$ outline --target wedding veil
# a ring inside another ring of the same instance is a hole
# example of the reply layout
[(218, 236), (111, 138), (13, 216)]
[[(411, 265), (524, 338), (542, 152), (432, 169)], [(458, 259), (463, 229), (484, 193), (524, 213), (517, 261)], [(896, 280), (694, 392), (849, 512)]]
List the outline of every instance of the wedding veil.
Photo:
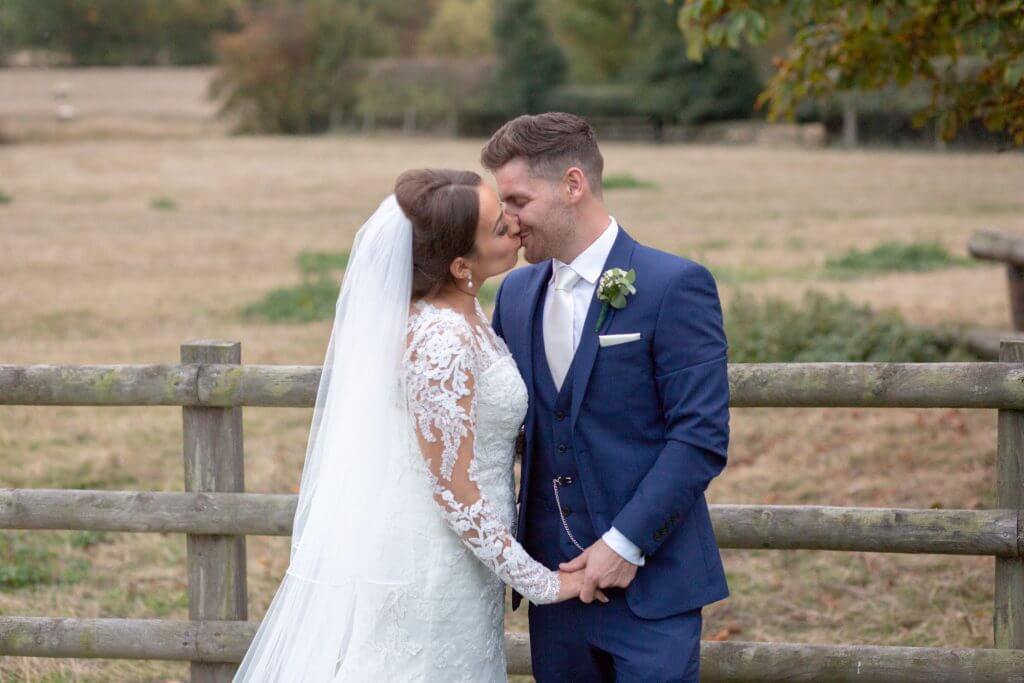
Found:
[(387, 197), (356, 234), (336, 305), (335, 316), (319, 382), (293, 524), (289, 567), (233, 680), (238, 681), (324, 682), (345, 679), (346, 660), (380, 636), (380, 618), (404, 587), (412, 582), (414, 547), (407, 522), (413, 500), (422, 494), (423, 484), (408, 465), (409, 427), (401, 374), (412, 281), (412, 227), (393, 194)]

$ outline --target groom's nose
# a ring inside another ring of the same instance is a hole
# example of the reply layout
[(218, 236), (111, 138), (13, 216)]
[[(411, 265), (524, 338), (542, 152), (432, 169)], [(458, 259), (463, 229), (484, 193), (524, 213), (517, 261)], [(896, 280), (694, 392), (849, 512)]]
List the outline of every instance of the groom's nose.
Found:
[(506, 210), (505, 215), (505, 219), (508, 226), (508, 234), (513, 237), (516, 237), (520, 233), (521, 227), (517, 216), (510, 214)]

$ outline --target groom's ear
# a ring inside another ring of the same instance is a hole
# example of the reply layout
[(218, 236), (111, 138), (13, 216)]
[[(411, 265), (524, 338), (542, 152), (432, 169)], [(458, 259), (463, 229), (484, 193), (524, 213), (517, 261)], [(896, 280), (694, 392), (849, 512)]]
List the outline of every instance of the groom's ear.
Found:
[(584, 196), (588, 187), (586, 176), (580, 168), (575, 166), (568, 168), (563, 176), (563, 185), (568, 195), (568, 200), (570, 204), (574, 204), (581, 200)]

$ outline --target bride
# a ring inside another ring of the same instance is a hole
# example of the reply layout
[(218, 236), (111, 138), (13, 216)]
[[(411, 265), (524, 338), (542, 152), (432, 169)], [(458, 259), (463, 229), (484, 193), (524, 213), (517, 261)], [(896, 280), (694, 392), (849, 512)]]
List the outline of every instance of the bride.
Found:
[(294, 521), (289, 567), (236, 673), (234, 681), (506, 681), (504, 641), (504, 584), (538, 605), (577, 598), (583, 574), (553, 571), (531, 558), (514, 538), (515, 503), (513, 469), (514, 443), (527, 409), (527, 390), (507, 347), (491, 328), (476, 296), (485, 280), (514, 267), (520, 240), (508, 234), (496, 193), (471, 171), (423, 169), (403, 172), (394, 189), (357, 233), (339, 297), (317, 394)]

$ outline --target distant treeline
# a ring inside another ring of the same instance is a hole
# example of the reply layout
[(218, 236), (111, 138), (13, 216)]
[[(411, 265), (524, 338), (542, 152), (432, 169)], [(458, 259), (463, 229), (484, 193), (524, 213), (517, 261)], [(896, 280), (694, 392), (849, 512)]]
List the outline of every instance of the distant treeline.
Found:
[(675, 18), (680, 3), (663, 0), (628, 0), (612, 3), (589, 0), (297, 0), (286, 2), (232, 0), (6, 0), (0, 4), (0, 51), (44, 50), (74, 65), (185, 65), (219, 63), (222, 68), (213, 89), (245, 131), (308, 133), (341, 124), (386, 124), (397, 120), (420, 128), (444, 122), (459, 130), (473, 127), (473, 122), (550, 109), (570, 110), (586, 116), (646, 117), (663, 124), (689, 123), (749, 117), (762, 83), (757, 65), (748, 55), (723, 49), (701, 63), (688, 61)]
[[(72, 65), (220, 65), (212, 90), (241, 131), (304, 134), (335, 127), (433, 129), (477, 135), (513, 115), (549, 110), (571, 111), (589, 118), (639, 122), (649, 130), (760, 116), (754, 104), (772, 70), (769, 53), (720, 49), (707, 52), (701, 62), (690, 61), (677, 21), (681, 0), (295, 0), (0, 0), (0, 58), (33, 49)], [(896, 89), (857, 98), (862, 141), (895, 144), (905, 141), (929, 144), (934, 135), (909, 124), (928, 93)], [(843, 115), (838, 103), (820, 102), (801, 107), (796, 116), (800, 121), (823, 121), (837, 135)], [(982, 131), (976, 142), (992, 138)]]
[(359, 5), (338, 0), (254, 11), (241, 31), (217, 42), (222, 69), (213, 91), (227, 97), (227, 110), (240, 117), (243, 129), (303, 133), (340, 125), (370, 126), (391, 125), (419, 128), (443, 127), (454, 133), (486, 129), (512, 115), (562, 109), (586, 116), (642, 117), (666, 124), (691, 123), (751, 117), (762, 83), (757, 64), (745, 53), (721, 49), (699, 63), (686, 60), (684, 41), (673, 19), (679, 8), (664, 0), (603, 3), (586, 0), (443, 0), (424, 15), (384, 18), (388, 3)]
[(243, 3), (233, 0), (3, 0), (0, 4), (0, 51), (7, 54), (26, 49), (47, 50), (68, 63), (78, 66), (167, 65), (210, 64), (214, 59), (212, 36), (217, 32), (238, 30), (241, 26)]

